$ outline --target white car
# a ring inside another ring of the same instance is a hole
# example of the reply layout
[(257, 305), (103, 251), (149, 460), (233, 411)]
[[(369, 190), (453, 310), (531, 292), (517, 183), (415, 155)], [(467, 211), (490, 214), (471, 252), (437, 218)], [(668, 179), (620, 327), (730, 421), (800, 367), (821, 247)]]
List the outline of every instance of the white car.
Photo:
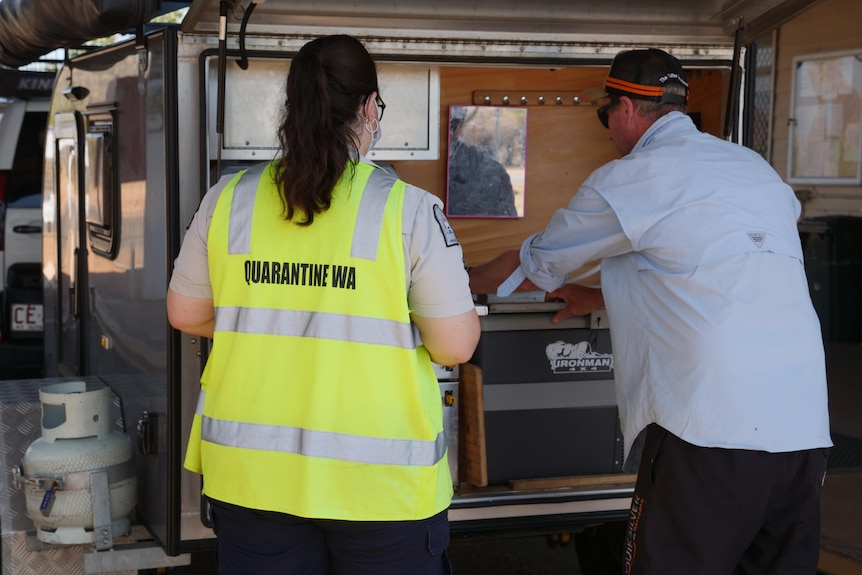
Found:
[(5, 70), (0, 70), (3, 81), (0, 85), (0, 303), (0, 379), (42, 377), (43, 296), (41, 263), (42, 201), (42, 182), (45, 133), (49, 108), (49, 99), (34, 82), (40, 81), (49, 94), (53, 79), (51, 75)]

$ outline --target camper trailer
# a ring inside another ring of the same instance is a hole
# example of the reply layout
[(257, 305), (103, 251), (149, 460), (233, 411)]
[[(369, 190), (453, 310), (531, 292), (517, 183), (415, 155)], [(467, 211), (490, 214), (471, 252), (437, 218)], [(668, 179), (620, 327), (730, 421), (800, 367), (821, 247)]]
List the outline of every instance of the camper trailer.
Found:
[[(215, 547), (198, 477), (181, 467), (210, 341), (171, 330), (166, 318), (165, 296), (174, 258), (202, 196), (221, 176), (273, 158), (278, 150), (274, 132), (285, 78), (293, 55), (312, 37), (345, 32), (360, 38), (376, 60), (386, 106), (385, 133), (369, 157), (392, 167), (401, 178), (449, 200), (450, 118), (492, 112), (496, 121), (515, 110), (515, 128), (501, 136), (510, 153), (516, 214), (448, 213), (469, 265), (482, 263), (544, 227), (554, 210), (565, 204), (589, 172), (617, 155), (595, 113), (608, 65), (620, 49), (658, 46), (676, 55), (686, 67), (691, 85), (690, 113), (702, 130), (770, 154), (775, 72), (773, 31), (819, 3), (815, 0), (683, 0), (582, 2), (489, 0), (396, 3), (296, 0), (193, 0), (179, 25), (149, 24), (159, 5), (155, 0), (115, 2), (115, 12), (83, 23), (81, 13), (59, 18), (83, 2), (23, 0), (8, 8), (0, 3), (0, 27), (20, 21), (31, 27), (15, 42), (0, 41), (0, 63), (15, 67), (48, 51), (117, 32), (129, 32), (129, 39), (67, 59), (57, 74), (48, 120), (43, 183), (44, 378), (0, 386), (4, 474), (2, 498), (3, 573), (30, 573), (33, 556), (88, 572), (141, 570), (187, 564), (191, 553)], [(558, 304), (527, 296), (477, 299), (483, 334), (476, 356), (466, 365), (437, 367), (449, 443), (449, 460), (455, 494), (450, 513), (453, 534), (576, 533), (595, 525), (626, 520), (635, 478), (622, 472), (622, 443), (613, 390), (613, 352), (603, 311), (550, 325)], [(50, 542), (50, 525), (35, 532), (26, 493), (63, 490), (19, 468), (29, 446), (38, 440), (46, 386), (56, 391), (78, 380), (86, 390), (108, 387), (113, 428), (129, 437), (137, 496), (130, 529), (117, 528), (105, 510), (92, 510), (109, 528), (84, 542)], [(578, 281), (597, 286), (601, 273), (598, 264), (580, 269)], [(55, 18), (40, 18), (39, 10), (53, 10)]]

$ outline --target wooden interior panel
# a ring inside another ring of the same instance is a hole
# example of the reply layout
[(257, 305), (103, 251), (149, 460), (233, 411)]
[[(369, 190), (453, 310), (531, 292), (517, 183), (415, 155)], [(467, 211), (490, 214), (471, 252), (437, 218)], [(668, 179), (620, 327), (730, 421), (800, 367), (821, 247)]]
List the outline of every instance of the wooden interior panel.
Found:
[(637, 479), (637, 474), (605, 474), (603, 475), (588, 475), (568, 477), (515, 480), (509, 481), (509, 486), (515, 490), (549, 489), (566, 488), (598, 488), (610, 486), (629, 487), (634, 487)]
[(488, 482), (485, 437), (482, 369), (474, 364), (468, 363), (461, 365), (459, 369), (459, 400), (458, 404), (459, 414), (459, 460), (458, 465), (460, 480), (477, 487), (487, 486)]
[[(442, 157), (435, 161), (402, 161), (393, 163), (401, 178), (435, 194), (445, 201), (446, 187), (449, 105), (473, 105), (474, 91), (511, 91), (513, 103), (519, 100), (518, 90), (547, 90), (546, 105), (528, 105), (527, 119), (528, 125), (524, 218), (506, 218), (449, 217), (463, 248), (465, 258), (470, 265), (477, 265), (494, 257), (502, 251), (518, 247), (527, 236), (544, 229), (554, 212), (568, 203), (582, 181), (597, 167), (619, 156), (597, 118), (595, 104), (559, 105), (553, 103), (554, 92), (592, 92), (602, 87), (607, 74), (607, 67), (593, 67), (550, 69), (454, 66), (441, 68), (440, 148)], [(719, 135), (723, 129), (721, 108), (724, 87), (722, 70), (689, 70), (691, 89), (689, 112), (698, 112), (702, 130)]]

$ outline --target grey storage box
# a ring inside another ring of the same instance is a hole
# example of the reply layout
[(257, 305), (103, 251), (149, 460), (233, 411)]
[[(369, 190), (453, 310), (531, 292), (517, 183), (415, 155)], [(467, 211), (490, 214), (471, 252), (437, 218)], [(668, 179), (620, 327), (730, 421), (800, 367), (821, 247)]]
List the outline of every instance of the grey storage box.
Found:
[(503, 484), (514, 480), (608, 474), (622, 472), (622, 443), (614, 392), (613, 354), (608, 329), (590, 329), (589, 317), (575, 317), (555, 326), (550, 322), (553, 312), (491, 314), (481, 318), (482, 330), (480, 342), (471, 362), (481, 370), (482, 411), (484, 418), (484, 444), (488, 484)]

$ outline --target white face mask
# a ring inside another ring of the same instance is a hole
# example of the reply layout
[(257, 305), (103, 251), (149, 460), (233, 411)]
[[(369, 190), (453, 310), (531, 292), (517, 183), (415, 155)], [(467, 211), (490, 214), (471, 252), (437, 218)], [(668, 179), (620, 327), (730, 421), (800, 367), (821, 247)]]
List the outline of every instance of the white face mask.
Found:
[(377, 130), (372, 133), (372, 137), (370, 147), (372, 150), (382, 137), (382, 129), (378, 121), (378, 126)]
[[(372, 134), (372, 138), (370, 146), (373, 150), (374, 147), (379, 141), (382, 137), (382, 127), (380, 124), (379, 119), (377, 122), (377, 128)], [(380, 118), (380, 109), (375, 100), (375, 106), (377, 109), (378, 115), (377, 113), (377, 118)]]

